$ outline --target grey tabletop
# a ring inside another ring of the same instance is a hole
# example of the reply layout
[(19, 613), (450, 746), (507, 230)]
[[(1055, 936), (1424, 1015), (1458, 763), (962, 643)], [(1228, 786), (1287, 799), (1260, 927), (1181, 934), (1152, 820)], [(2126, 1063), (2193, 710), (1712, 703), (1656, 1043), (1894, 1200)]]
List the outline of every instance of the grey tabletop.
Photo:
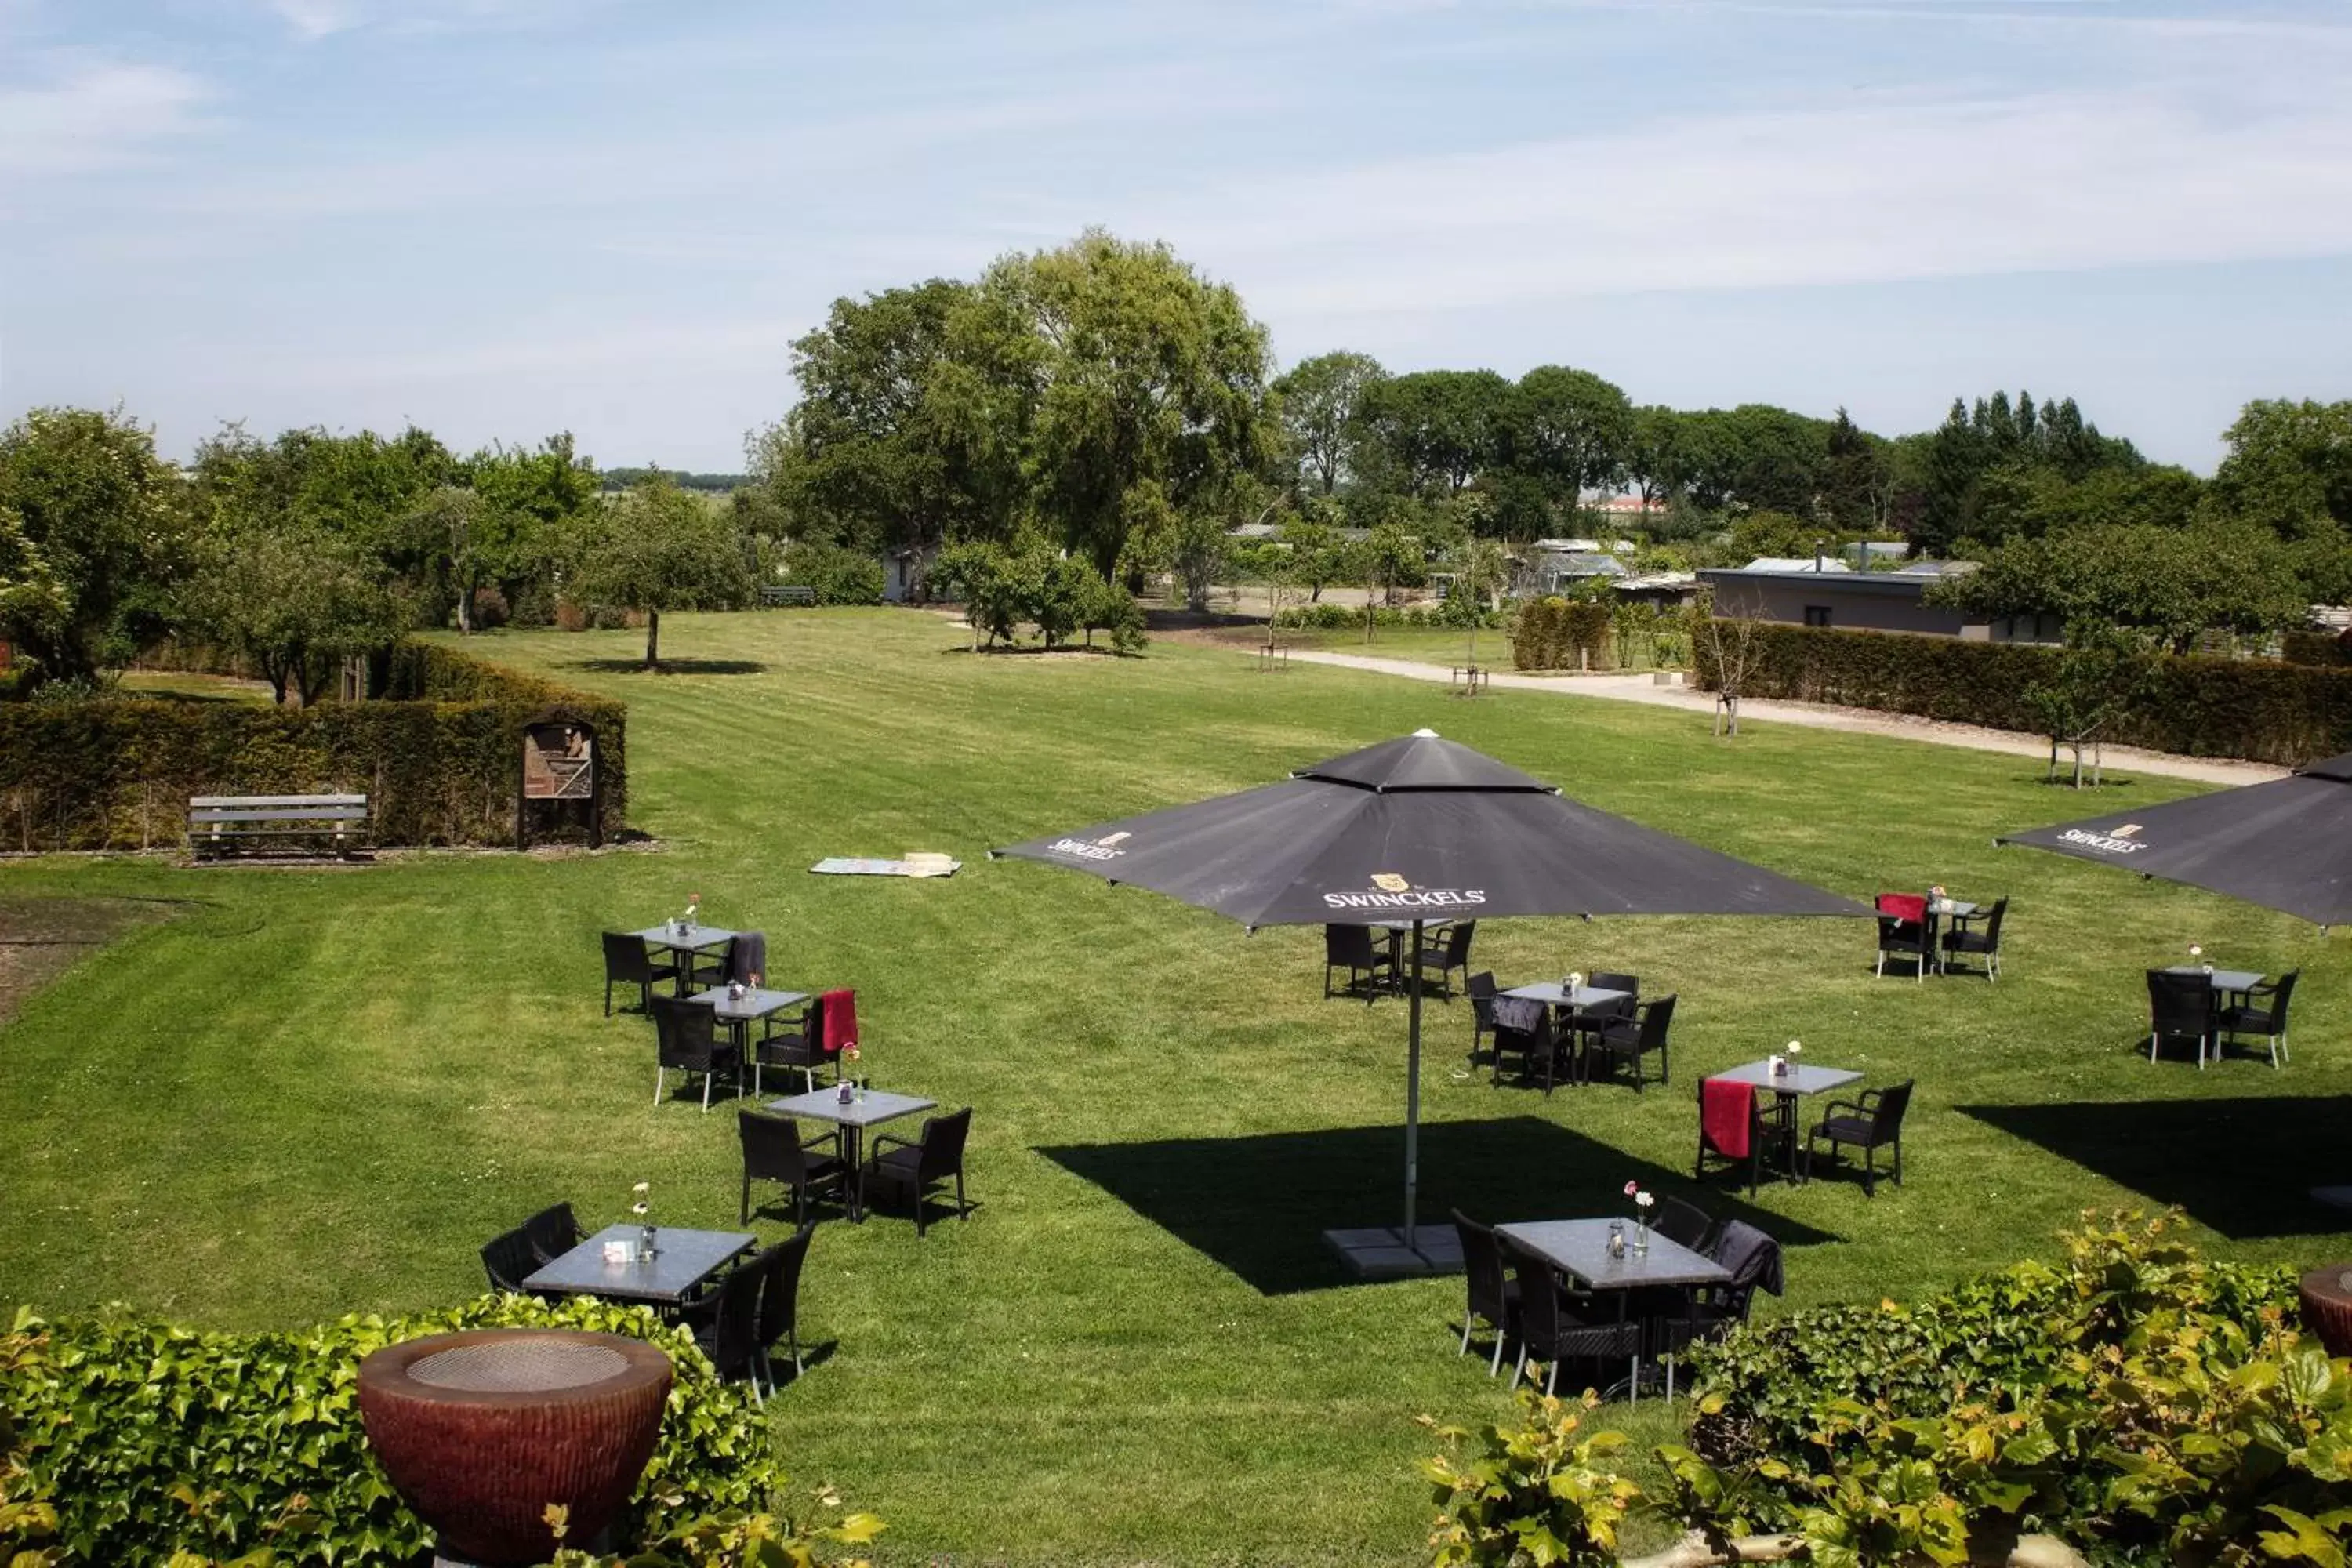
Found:
[[(1408, 932), (1414, 922), (1407, 921), (1381, 921), (1368, 922), (1370, 929), (1393, 932)], [(1420, 922), (1426, 931), (1450, 926), (1454, 922), (1449, 919), (1430, 919)]]
[(741, 998), (730, 997), (726, 986), (715, 986), (687, 998), (689, 1003), (710, 1005), (719, 1019), (732, 1021), (754, 1020), (786, 1009), (808, 1000), (808, 993), (749, 987)]
[(1501, 992), (1502, 995), (1535, 1001), (1555, 1006), (1565, 1006), (1582, 1009), (1625, 1000), (1630, 994), (1622, 991), (1582, 985), (1570, 994), (1562, 982), (1542, 982), (1516, 987)]
[[(648, 1261), (636, 1261), (634, 1249), (643, 1227), (635, 1224), (609, 1226), (534, 1272), (523, 1283), (527, 1289), (592, 1295), (608, 1299), (674, 1303), (735, 1257), (756, 1245), (753, 1235), (662, 1226), (656, 1229), (657, 1256)], [(607, 1263), (602, 1252), (606, 1241), (626, 1241), (633, 1249), (628, 1262)]]
[[(1653, 1231), (1645, 1253), (1633, 1250), (1633, 1220), (1578, 1219), (1505, 1224), (1497, 1227), (1500, 1234), (1553, 1263), (1593, 1289), (1620, 1289), (1645, 1286), (1672, 1286), (1727, 1283), (1732, 1276), (1718, 1264)], [(1622, 1224), (1628, 1246), (1624, 1257), (1612, 1257), (1606, 1245), (1611, 1224)]]
[(1715, 1079), (1751, 1084), (1760, 1089), (1789, 1095), (1809, 1096), (1843, 1088), (1860, 1080), (1863, 1075), (1856, 1071), (1790, 1062), (1779, 1077), (1771, 1073), (1769, 1060), (1759, 1060), (1707, 1076)]
[(2200, 966), (2180, 965), (2170, 968), (2168, 973), (2181, 974), (2208, 973), (2212, 990), (2226, 992), (2246, 991), (2263, 983), (2264, 977), (2261, 973), (2215, 969), (2206, 972)]
[(863, 1128), (937, 1108), (933, 1100), (868, 1089), (863, 1099), (842, 1104), (836, 1089), (828, 1088), (769, 1102), (766, 1109), (780, 1114), (829, 1121), (846, 1126)]
[(681, 951), (698, 952), (723, 945), (731, 941), (737, 933), (728, 930), (699, 924), (675, 931), (666, 923), (633, 933), (645, 942)]
[(1929, 912), (1939, 917), (1966, 919), (1972, 918), (1979, 912), (1979, 906), (1973, 902), (1958, 900), (1948, 900), (1939, 902), (1930, 900)]

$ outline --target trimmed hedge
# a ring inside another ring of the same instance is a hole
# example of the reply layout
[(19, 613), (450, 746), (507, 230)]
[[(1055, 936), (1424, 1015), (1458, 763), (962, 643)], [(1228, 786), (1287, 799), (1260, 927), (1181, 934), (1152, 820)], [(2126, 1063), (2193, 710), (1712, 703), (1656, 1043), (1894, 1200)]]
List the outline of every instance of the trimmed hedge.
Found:
[(549, 710), (589, 722), (597, 731), (604, 832), (617, 835), (625, 816), (625, 707), (432, 645), (406, 644), (390, 659), (385, 700), (289, 710), (247, 703), (111, 699), (64, 704), (0, 703), (0, 846), (19, 850), (145, 848), (179, 841), (192, 795), (356, 792), (370, 795), (374, 842), (389, 845), (492, 844), (511, 841), (521, 727)]
[[(657, 1447), (620, 1527), (630, 1546), (707, 1517), (774, 1508), (784, 1479), (765, 1416), (747, 1384), (725, 1384), (685, 1330), (662, 1325), (650, 1310), (578, 1298), (557, 1305), (513, 1295), (483, 1297), (457, 1309), (397, 1319), (358, 1314), (302, 1332), (219, 1333), (121, 1315), (48, 1324), (24, 1313), (0, 1340), (0, 1427), (12, 1428), (29, 1495), (55, 1506), (54, 1541), (68, 1563), (163, 1563), (177, 1550), (223, 1557), (269, 1546), (280, 1564), (411, 1564), (429, 1551), (433, 1535), (395, 1494), (366, 1440), (355, 1401), (358, 1363), (381, 1346), (441, 1332), (484, 1327), (548, 1326), (620, 1333), (655, 1344), (670, 1357), (675, 1374)], [(301, 1528), (280, 1528), (290, 1512)]]
[(2294, 631), (2284, 634), (2282, 640), (2282, 655), (2289, 663), (2326, 667), (2352, 664), (2352, 632)]
[[(1830, 703), (2039, 733), (2022, 696), (2026, 687), (2049, 677), (2059, 654), (2043, 647), (1890, 633), (1755, 623), (1752, 664), (1740, 696)], [(2186, 754), (2235, 757), (2291, 766), (2352, 750), (2352, 667), (2324, 668), (2275, 661), (2167, 657), (2160, 659), (2149, 696), (2104, 737), (2109, 742)], [(1713, 690), (1718, 674), (1703, 646), (1696, 659), (1699, 685)]]
[(1511, 632), (1514, 666), (1519, 669), (1584, 668), (1601, 671), (1614, 667), (1612, 605), (1602, 602), (1549, 596), (1523, 603), (1517, 607)]

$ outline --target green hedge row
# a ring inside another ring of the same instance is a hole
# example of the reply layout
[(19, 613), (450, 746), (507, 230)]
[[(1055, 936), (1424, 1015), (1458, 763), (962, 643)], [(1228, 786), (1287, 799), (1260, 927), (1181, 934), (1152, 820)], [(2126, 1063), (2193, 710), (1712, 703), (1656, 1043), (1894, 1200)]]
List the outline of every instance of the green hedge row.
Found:
[[(1397, 606), (1375, 606), (1372, 618), (1376, 628), (1416, 628), (1446, 627), (1466, 630), (1475, 614), (1466, 606), (1449, 600), (1434, 604)], [(1365, 609), (1334, 603), (1320, 602), (1286, 606), (1276, 613), (1272, 621), (1276, 629), (1360, 630), (1365, 623)], [(1489, 610), (1475, 616), (1482, 629), (1500, 626), (1502, 616)]]
[[(1744, 627), (1754, 639), (1740, 695), (1854, 706), (2038, 733), (2022, 695), (2028, 686), (2048, 678), (2059, 653), (2039, 646), (1875, 632), (1737, 622), (1725, 627), (1726, 638), (1736, 644)], [(2291, 766), (2352, 750), (2352, 667), (2321, 668), (2282, 661), (2163, 658), (2149, 695), (2105, 738), (2112, 742), (2185, 754), (2235, 757)], [(1712, 690), (1720, 683), (1716, 651), (1704, 645), (1696, 651), (1699, 684)]]
[(0, 703), (0, 847), (22, 850), (152, 847), (179, 841), (191, 795), (355, 792), (369, 795), (375, 842), (388, 846), (510, 843), (522, 726), (549, 710), (586, 721), (597, 732), (604, 833), (617, 835), (625, 817), (625, 705), (513, 673), (460, 652), (412, 643), (395, 651), (383, 686), (392, 700), (290, 710), (243, 702), (105, 700), (64, 704)]
[(2282, 656), (2290, 663), (2320, 666), (2336, 666), (2352, 664), (2352, 634), (2318, 631), (2295, 631), (2284, 634)]
[[(709, 1515), (771, 1509), (784, 1480), (764, 1415), (747, 1385), (724, 1384), (685, 1331), (663, 1326), (649, 1310), (581, 1299), (552, 1305), (527, 1297), (492, 1295), (451, 1310), (393, 1320), (358, 1315), (301, 1332), (218, 1333), (123, 1316), (47, 1324), (23, 1314), (0, 1341), (0, 1428), (11, 1429), (31, 1496), (47, 1498), (58, 1513), (52, 1542), (69, 1564), (161, 1563), (183, 1550), (211, 1559), (271, 1547), (279, 1564), (409, 1565), (430, 1551), (432, 1534), (397, 1497), (367, 1443), (355, 1402), (358, 1363), (378, 1347), (436, 1333), (482, 1327), (553, 1326), (624, 1334), (653, 1343), (669, 1354), (676, 1373), (658, 1443), (621, 1531), (629, 1545)], [(299, 1512), (299, 1528), (281, 1528), (289, 1511)]]
[(1612, 668), (1612, 607), (1607, 603), (1549, 596), (1524, 603), (1517, 607), (1511, 634), (1514, 665), (1517, 669), (1606, 668)]

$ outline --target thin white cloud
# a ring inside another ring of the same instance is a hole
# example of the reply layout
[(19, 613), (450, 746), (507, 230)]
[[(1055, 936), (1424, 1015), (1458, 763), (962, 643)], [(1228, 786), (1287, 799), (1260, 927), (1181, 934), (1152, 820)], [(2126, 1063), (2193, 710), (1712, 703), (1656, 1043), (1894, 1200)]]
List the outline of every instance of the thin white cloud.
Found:
[(2262, 117), (2211, 117), (2170, 94), (2145, 90), (1911, 106), (1875, 98), (1851, 109), (1699, 118), (1621, 133), (1544, 141), (1128, 202), (1115, 211), (1063, 214), (1171, 238), (1244, 283), (1254, 306), (1273, 316), (1427, 311), (1618, 292), (1809, 286), (2026, 271), (2352, 254), (2352, 107), (2318, 100)]
[(355, 0), (269, 0), (269, 7), (304, 41), (314, 41), (359, 26), (362, 16)]
[(85, 173), (124, 163), (156, 143), (199, 128), (198, 110), (210, 95), (203, 83), (186, 72), (161, 66), (92, 59), (52, 59), (46, 79), (0, 85), (0, 176), (47, 176)]

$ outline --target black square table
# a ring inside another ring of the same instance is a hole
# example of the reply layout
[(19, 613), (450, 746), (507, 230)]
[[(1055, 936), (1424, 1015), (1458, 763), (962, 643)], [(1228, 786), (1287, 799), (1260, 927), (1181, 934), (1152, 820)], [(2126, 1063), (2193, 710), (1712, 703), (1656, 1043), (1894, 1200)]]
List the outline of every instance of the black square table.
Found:
[[(1683, 1287), (1729, 1283), (1733, 1276), (1719, 1264), (1652, 1230), (1645, 1253), (1634, 1250), (1635, 1221), (1600, 1218), (1512, 1223), (1498, 1226), (1497, 1233), (1558, 1267), (1593, 1291), (1626, 1291), (1643, 1287)], [(1611, 1225), (1622, 1226), (1627, 1240), (1623, 1258), (1611, 1256), (1607, 1244)]]
[[(644, 1226), (631, 1223), (608, 1226), (541, 1268), (522, 1281), (526, 1290), (676, 1306), (694, 1289), (757, 1242), (753, 1235), (665, 1226), (656, 1228), (656, 1257), (638, 1262), (634, 1252)], [(632, 1249), (629, 1262), (608, 1263), (602, 1253), (604, 1242), (625, 1241)]]
[(1561, 981), (1534, 983), (1503, 991), (1500, 995), (1538, 1002), (1563, 1013), (1570, 1030), (1597, 1030), (1600, 1021), (1590, 1016), (1594, 1010), (1632, 1000), (1632, 993), (1581, 984), (1572, 992)]
[[(1414, 922), (1408, 921), (1383, 921), (1368, 923), (1367, 930), (1382, 933), (1385, 939), (1391, 973), (1391, 988), (1395, 994), (1403, 994), (1409, 991), (1409, 977), (1402, 967), (1405, 962), (1405, 939)], [(1436, 932), (1454, 923), (1449, 919), (1433, 919), (1422, 921), (1425, 935)]]
[(768, 1102), (766, 1109), (778, 1114), (833, 1122), (842, 1129), (843, 1157), (848, 1168), (848, 1218), (860, 1223), (865, 1216), (864, 1171), (860, 1148), (866, 1128), (937, 1108), (936, 1100), (869, 1089), (844, 1103), (835, 1086)]
[(2246, 992), (2263, 983), (2264, 976), (2259, 973), (2218, 969), (2207, 969), (2200, 965), (2182, 965), (2170, 967), (2166, 973), (2177, 974), (2205, 974), (2213, 992), (2223, 994), (2238, 994)]
[(730, 985), (719, 984), (686, 998), (691, 1004), (710, 1006), (719, 1021), (729, 1026), (740, 1058), (749, 1058), (749, 1025), (754, 1021), (772, 1016), (809, 1000), (809, 993), (747, 986), (741, 998), (730, 995)]
[(678, 953), (680, 961), (677, 981), (677, 995), (687, 996), (695, 955), (715, 950), (723, 950), (738, 933), (728, 930), (698, 924), (677, 928), (666, 923), (632, 933), (645, 942)]

